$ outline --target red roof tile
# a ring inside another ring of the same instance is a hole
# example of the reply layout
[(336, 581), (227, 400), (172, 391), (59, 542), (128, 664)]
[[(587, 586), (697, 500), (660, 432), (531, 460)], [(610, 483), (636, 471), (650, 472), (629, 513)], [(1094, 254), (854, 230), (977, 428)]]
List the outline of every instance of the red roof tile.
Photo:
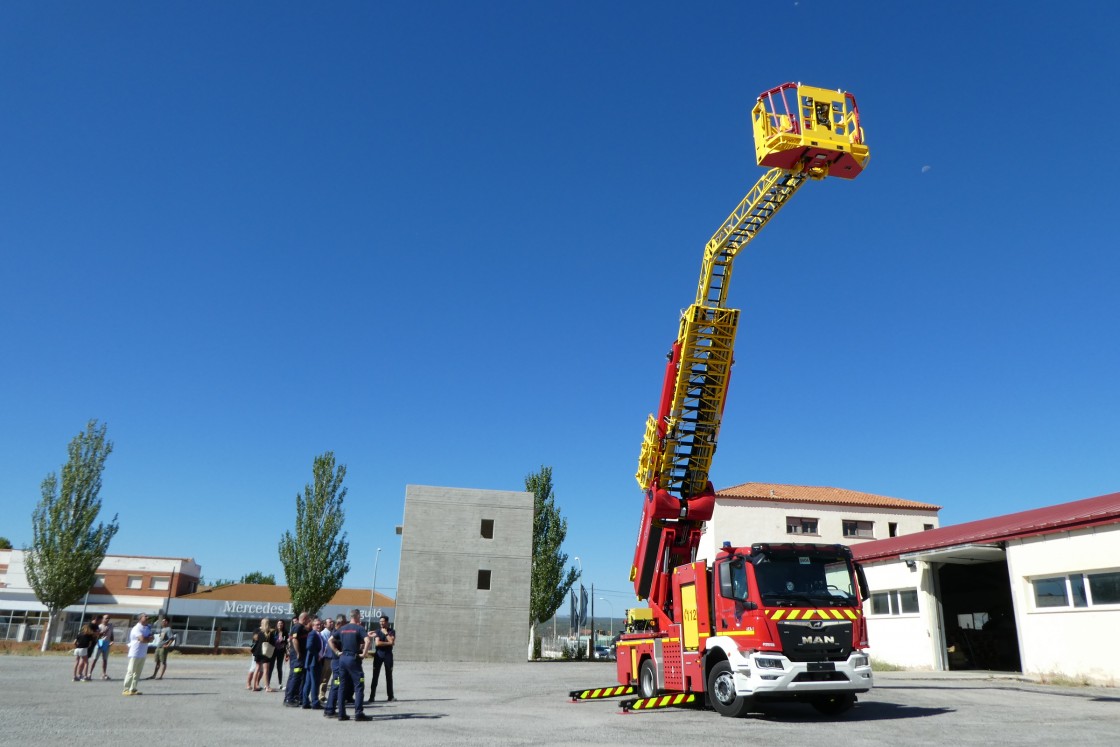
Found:
[(1120, 492), (1106, 495), (949, 526), (917, 533), (863, 543), (852, 547), (853, 553), (857, 560), (864, 561), (889, 559), (907, 553), (979, 543), (992, 543), (1019, 538), (1047, 534), (1100, 525), (1120, 523)]
[(749, 500), (860, 506), (893, 509), (905, 509), (927, 511), (938, 511), (941, 507), (936, 505), (832, 487), (800, 486), (750, 482), (727, 488), (721, 489), (716, 492), (718, 498), (735, 498)]

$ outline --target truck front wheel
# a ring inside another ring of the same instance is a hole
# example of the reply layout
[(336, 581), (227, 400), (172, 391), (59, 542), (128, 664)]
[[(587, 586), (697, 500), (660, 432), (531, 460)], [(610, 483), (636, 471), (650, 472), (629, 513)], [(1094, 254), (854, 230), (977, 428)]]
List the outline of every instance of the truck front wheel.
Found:
[(742, 717), (748, 714), (751, 702), (750, 698), (736, 694), (733, 672), (729, 663), (724, 660), (714, 665), (709, 673), (707, 680), (707, 686), (710, 704), (720, 715), (728, 717)]
[(641, 697), (646, 698), (650, 698), (655, 697), (658, 693), (656, 668), (652, 659), (646, 659), (641, 665), (639, 675), (639, 688)]

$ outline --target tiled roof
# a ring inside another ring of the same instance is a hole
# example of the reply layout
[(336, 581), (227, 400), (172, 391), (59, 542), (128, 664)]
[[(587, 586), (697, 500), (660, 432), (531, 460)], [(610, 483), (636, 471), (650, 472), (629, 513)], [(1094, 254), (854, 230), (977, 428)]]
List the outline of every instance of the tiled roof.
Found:
[(938, 511), (941, 507), (936, 505), (832, 487), (799, 486), (752, 482), (718, 490), (716, 494), (718, 498), (735, 498), (749, 500), (860, 506), (893, 509), (905, 509), (927, 511)]
[[(282, 585), (260, 584), (232, 584), (211, 588), (177, 598), (188, 599), (204, 599), (226, 601), (240, 601), (286, 603), (291, 601), (289, 587)], [(344, 589), (339, 590), (327, 604), (360, 607), (370, 606), (370, 589)], [(382, 607), (395, 605), (394, 600), (377, 592), (374, 605)]]
[(1106, 495), (959, 524), (917, 533), (863, 543), (852, 547), (854, 556), (861, 561), (890, 559), (901, 554), (980, 543), (991, 543), (1094, 526), (1120, 523), (1120, 492)]

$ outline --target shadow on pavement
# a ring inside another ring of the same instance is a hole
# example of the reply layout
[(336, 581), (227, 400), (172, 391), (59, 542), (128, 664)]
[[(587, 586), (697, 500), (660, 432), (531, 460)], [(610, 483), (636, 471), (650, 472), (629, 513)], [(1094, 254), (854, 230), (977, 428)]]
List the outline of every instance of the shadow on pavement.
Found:
[(841, 721), (852, 722), (912, 719), (946, 715), (956, 712), (954, 708), (937, 707), (931, 708), (907, 706), (881, 702), (861, 702), (845, 714), (833, 717), (822, 715), (807, 705), (789, 704), (776, 704), (770, 705), (756, 716), (753, 712), (751, 716), (760, 720), (788, 722), (803, 721)]
[(1064, 689), (1044, 689), (1050, 686), (1026, 683), (1020, 686), (1010, 685), (1004, 685), (981, 687), (954, 685), (896, 685), (876, 686), (875, 691), (890, 690), (933, 690), (956, 691), (999, 691), (1022, 692), (1061, 697), (1079, 698), (1099, 702), (1120, 702), (1120, 696), (1111, 696), (1101, 695), (1095, 692), (1081, 692), (1074, 688)]
[(152, 698), (169, 697), (176, 698), (186, 696), (192, 697), (201, 696), (214, 696), (222, 694), (216, 691), (198, 692), (170, 692), (144, 691), (139, 694), (140, 700), (147, 700)]

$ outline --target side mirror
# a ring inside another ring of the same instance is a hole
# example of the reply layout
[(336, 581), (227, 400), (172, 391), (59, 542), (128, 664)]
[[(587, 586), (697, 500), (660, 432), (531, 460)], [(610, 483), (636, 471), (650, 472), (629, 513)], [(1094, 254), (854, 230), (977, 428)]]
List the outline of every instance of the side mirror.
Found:
[(859, 589), (861, 597), (861, 601), (867, 601), (870, 597), (869, 587), (863, 567), (857, 563), (855, 567)]

